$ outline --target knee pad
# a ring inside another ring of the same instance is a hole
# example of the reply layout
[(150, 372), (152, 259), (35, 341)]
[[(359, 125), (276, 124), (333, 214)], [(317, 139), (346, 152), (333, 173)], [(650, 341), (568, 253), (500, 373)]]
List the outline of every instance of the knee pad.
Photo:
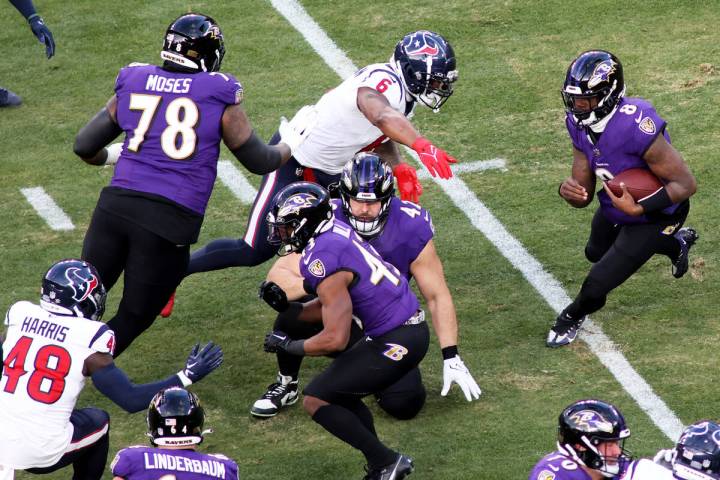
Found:
[(402, 420), (409, 420), (415, 417), (420, 411), (424, 405), (426, 398), (426, 391), (423, 385), (421, 388), (415, 391), (393, 392), (383, 392), (376, 395), (378, 405), (387, 413), (397, 419)]

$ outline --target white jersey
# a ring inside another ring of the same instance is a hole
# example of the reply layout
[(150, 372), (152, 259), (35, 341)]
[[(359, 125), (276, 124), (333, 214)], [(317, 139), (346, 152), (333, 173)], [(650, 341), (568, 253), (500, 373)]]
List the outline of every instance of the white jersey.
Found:
[(65, 452), (72, 439), (73, 427), (69, 419), (86, 379), (83, 373), (84, 362), (87, 357), (96, 352), (113, 354), (114, 346), (114, 333), (103, 323), (74, 317), (55, 315), (30, 302), (22, 301), (11, 306), (5, 318), (6, 332), (3, 348), (3, 373), (0, 381), (0, 464), (20, 469), (51, 466), (56, 463)]
[(319, 118), (307, 137), (293, 153), (294, 158), (303, 166), (314, 168), (329, 174), (337, 174), (341, 172), (344, 165), (356, 153), (369, 147), (379, 145), (385, 138), (381, 130), (371, 124), (357, 106), (357, 92), (360, 87), (370, 87), (383, 94), (392, 108), (408, 117), (412, 115), (416, 102), (406, 93), (399, 74), (390, 63), (379, 63), (367, 66), (321, 97), (316, 106)]
[(642, 459), (631, 462), (624, 474), (619, 480), (674, 480), (673, 472), (655, 463), (651, 460), (645, 459)]

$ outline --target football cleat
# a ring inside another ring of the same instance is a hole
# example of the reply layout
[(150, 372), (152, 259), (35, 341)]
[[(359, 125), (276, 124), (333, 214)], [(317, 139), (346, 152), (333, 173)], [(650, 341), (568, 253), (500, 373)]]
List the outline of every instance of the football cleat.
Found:
[(367, 473), (363, 480), (400, 480), (405, 478), (414, 471), (414, 466), (412, 458), (399, 453), (397, 459), (392, 463), (383, 467), (372, 469), (366, 466), (365, 468)]
[(677, 258), (672, 263), (672, 275), (676, 278), (680, 278), (685, 275), (688, 269), (689, 260), (688, 258), (690, 249), (696, 242), (699, 238), (699, 234), (693, 228), (685, 227), (676, 232), (673, 236), (680, 242), (680, 252)]
[(253, 404), (250, 412), (253, 416), (267, 418), (275, 416), (282, 407), (291, 405), (297, 402), (298, 398), (298, 380), (293, 380), (291, 376), (284, 376), (278, 373), (277, 382), (273, 383), (269, 385), (265, 394)]
[(164, 318), (171, 316), (174, 307), (175, 295), (176, 292), (173, 292), (170, 297), (168, 301), (161, 311), (160, 316)]
[(555, 324), (548, 333), (546, 344), (548, 347), (555, 348), (567, 345), (573, 342), (577, 337), (579, 330), (586, 318), (586, 315), (577, 320), (573, 319), (563, 312), (556, 319)]
[(0, 107), (8, 107), (19, 106), (22, 102), (21, 98), (13, 92), (6, 89), (0, 87)]

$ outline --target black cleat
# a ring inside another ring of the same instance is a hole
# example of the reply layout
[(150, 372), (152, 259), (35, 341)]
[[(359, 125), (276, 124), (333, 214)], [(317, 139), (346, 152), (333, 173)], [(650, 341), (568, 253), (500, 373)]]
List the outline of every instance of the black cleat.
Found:
[(0, 87), (0, 108), (5, 107), (10, 107), (19, 106), (22, 102), (21, 98), (13, 92), (6, 89)]
[(253, 416), (265, 418), (272, 417), (276, 415), (282, 407), (291, 405), (297, 402), (298, 398), (298, 381), (289, 376), (285, 376), (278, 374), (277, 382), (269, 385), (265, 394), (253, 404), (250, 412)]
[(413, 459), (402, 454), (398, 454), (398, 458), (392, 463), (383, 467), (372, 469), (366, 467), (367, 474), (364, 478), (364, 480), (400, 480), (405, 478), (414, 471)]
[(688, 257), (690, 248), (694, 245), (699, 238), (699, 234), (692, 228), (686, 227), (681, 229), (673, 235), (678, 241), (680, 244), (680, 252), (677, 258), (672, 263), (672, 275), (676, 278), (680, 278), (685, 275), (688, 269), (689, 261)]
[(577, 320), (573, 319), (563, 312), (556, 319), (555, 324), (548, 333), (546, 344), (548, 347), (555, 348), (567, 345), (571, 343), (575, 340), (582, 325), (586, 318), (586, 315)]

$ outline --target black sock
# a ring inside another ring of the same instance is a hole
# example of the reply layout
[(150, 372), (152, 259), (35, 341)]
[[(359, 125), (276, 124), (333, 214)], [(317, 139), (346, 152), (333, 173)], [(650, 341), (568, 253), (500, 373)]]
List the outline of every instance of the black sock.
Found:
[(331, 404), (320, 407), (311, 418), (332, 434), (362, 452), (371, 467), (383, 466), (393, 462), (397, 458), (397, 453), (386, 447), (363, 423), (353, 412), (339, 405)]
[(353, 401), (349, 401), (340, 405), (346, 408), (354, 414), (371, 433), (377, 437), (372, 414), (364, 402), (360, 399), (354, 399)]

